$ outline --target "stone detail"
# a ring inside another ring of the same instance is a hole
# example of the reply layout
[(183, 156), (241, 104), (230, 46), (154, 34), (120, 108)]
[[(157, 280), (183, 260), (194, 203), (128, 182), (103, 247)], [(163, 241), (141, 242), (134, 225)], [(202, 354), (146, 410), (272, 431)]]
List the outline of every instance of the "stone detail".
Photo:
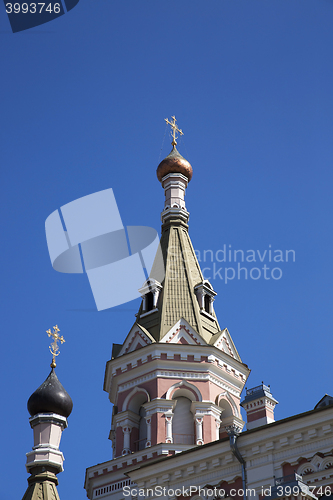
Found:
[(141, 332), (138, 329), (133, 335), (133, 336), (129, 343), (127, 348), (125, 349), (125, 353), (127, 353), (129, 352), (134, 341), (137, 337), (140, 337), (141, 341), (142, 339), (146, 345), (150, 344), (152, 342), (149, 342), (148, 338)]
[(166, 343), (170, 343), (175, 336), (183, 329), (192, 339), (195, 343), (196, 345), (200, 345), (203, 344), (199, 341), (197, 339), (189, 329), (184, 326), (186, 325), (181, 324), (179, 328), (173, 332), (173, 333), (166, 341)]

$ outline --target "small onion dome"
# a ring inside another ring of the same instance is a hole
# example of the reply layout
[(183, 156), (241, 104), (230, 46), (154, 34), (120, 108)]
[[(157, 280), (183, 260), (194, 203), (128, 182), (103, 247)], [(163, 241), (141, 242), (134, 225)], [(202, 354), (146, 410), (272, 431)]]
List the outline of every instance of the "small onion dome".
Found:
[(186, 159), (182, 157), (174, 145), (173, 148), (169, 155), (159, 164), (156, 171), (158, 179), (161, 182), (164, 176), (170, 173), (180, 173), (187, 177), (189, 182), (191, 180), (193, 172), (192, 166)]
[(40, 387), (31, 395), (28, 401), (27, 406), (30, 415), (33, 416), (39, 413), (55, 413), (67, 418), (70, 414), (73, 407), (73, 403), (71, 398), (59, 381), (53, 367), (50, 374)]

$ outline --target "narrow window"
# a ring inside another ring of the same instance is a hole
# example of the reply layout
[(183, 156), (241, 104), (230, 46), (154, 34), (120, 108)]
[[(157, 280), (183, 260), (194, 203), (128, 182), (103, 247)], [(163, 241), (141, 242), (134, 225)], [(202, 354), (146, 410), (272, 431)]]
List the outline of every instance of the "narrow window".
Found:
[(206, 312), (209, 313), (210, 313), (210, 299), (209, 295), (206, 294), (204, 297), (204, 307)]
[(141, 405), (139, 413), (140, 417), (139, 426), (139, 435), (138, 450), (140, 450), (144, 449), (146, 444), (147, 438), (147, 426), (145, 418), (146, 414), (146, 409), (142, 406)]
[(151, 311), (153, 308), (153, 294), (152, 292), (148, 292), (146, 296), (146, 312)]

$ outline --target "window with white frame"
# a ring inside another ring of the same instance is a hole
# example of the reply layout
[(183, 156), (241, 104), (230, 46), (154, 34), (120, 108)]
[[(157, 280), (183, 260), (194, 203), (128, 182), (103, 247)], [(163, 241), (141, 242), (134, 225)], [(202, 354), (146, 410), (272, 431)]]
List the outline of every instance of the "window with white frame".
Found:
[(143, 301), (142, 315), (157, 310), (158, 301), (160, 293), (162, 289), (162, 285), (157, 281), (151, 278), (149, 278), (144, 284), (140, 290), (139, 288), (139, 293), (141, 294)]
[(199, 306), (201, 312), (209, 314), (211, 317), (213, 314), (213, 303), (217, 294), (208, 280), (204, 280), (203, 282), (196, 285), (194, 289), (196, 294)]

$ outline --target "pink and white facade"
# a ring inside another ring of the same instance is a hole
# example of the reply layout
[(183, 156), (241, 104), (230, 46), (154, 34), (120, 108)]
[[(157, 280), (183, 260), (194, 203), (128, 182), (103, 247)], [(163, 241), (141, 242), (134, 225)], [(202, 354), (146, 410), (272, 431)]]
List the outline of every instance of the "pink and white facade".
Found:
[[(242, 362), (228, 330), (220, 328), (214, 309), (216, 294), (211, 284), (203, 276), (188, 234), (188, 213), (184, 202), (185, 190), (191, 177), (191, 166), (174, 150), (158, 167), (158, 175), (166, 196), (162, 219), (161, 251), (156, 259), (150, 276), (140, 290), (142, 302), (134, 324), (122, 344), (114, 344), (112, 358), (106, 365), (104, 387), (113, 406), (110, 435), (113, 451), (112, 460), (87, 468), (85, 486), (89, 499), (162, 498), (172, 500), (189, 498), (179, 493), (181, 487), (199, 486), (223, 487), (226, 493), (225, 498), (240, 500), (254, 500), (285, 498), (285, 494), (274, 496), (280, 483), (284, 488), (295, 483), (304, 489), (304, 495), (294, 496), (292, 500), (318, 500), (297, 476), (287, 479), (295, 471), (301, 473), (311, 470), (315, 479), (309, 478), (308, 485), (315, 481), (333, 489), (333, 468), (333, 449), (333, 398), (325, 397), (314, 410), (279, 422), (274, 422), (274, 408), (277, 403), (265, 384), (246, 391), (245, 399), (241, 403), (241, 395), (250, 372), (249, 368)], [(156, 491), (157, 487), (179, 492), (162, 496), (156, 494), (142, 495), (137, 491)], [(247, 415), (247, 431), (241, 433), (245, 423), (242, 419), (240, 409), (242, 405)], [(207, 500), (203, 493), (191, 493), (190, 500)], [(232, 495), (232, 491), (239, 492), (244, 485), (254, 493)], [(134, 488), (137, 494), (125, 495), (125, 489)], [(271, 495), (267, 494), (269, 488), (273, 488)], [(165, 273), (160, 272), (163, 264)], [(230, 435), (234, 431), (234, 441)]]
[[(194, 445), (200, 445), (219, 439), (227, 425), (236, 424), (242, 428), (244, 424), (240, 414), (240, 395), (249, 372), (248, 368), (237, 359), (236, 352), (231, 356), (214, 345), (209, 345), (183, 320), (179, 320), (160, 343), (153, 342), (149, 335), (136, 324), (131, 330), (118, 357), (108, 362), (105, 377), (105, 389), (117, 409), (112, 418), (111, 438), (114, 446), (114, 457), (125, 456), (143, 449), (154, 455), (169, 454), (184, 450)], [(217, 345), (228, 344), (231, 350), (229, 333), (226, 329), (216, 341)]]

